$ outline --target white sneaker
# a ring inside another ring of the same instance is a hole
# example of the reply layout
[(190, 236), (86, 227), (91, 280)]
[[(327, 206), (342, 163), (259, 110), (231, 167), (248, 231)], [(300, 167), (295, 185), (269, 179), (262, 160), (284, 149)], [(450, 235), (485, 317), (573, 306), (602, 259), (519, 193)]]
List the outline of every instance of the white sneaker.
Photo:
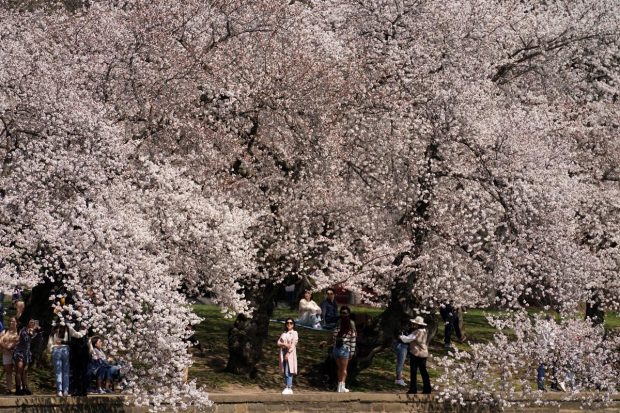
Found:
[(346, 393), (350, 392), (350, 390), (344, 387), (344, 383), (343, 382), (342, 392)]
[(342, 393), (343, 391), (343, 387), (344, 389), (343, 383), (339, 382), (338, 384), (337, 391), (338, 393)]
[(560, 382), (559, 385), (560, 389), (564, 392), (567, 392), (567, 390), (564, 382)]
[(402, 386), (407, 386), (407, 383), (403, 380), (405, 379), (398, 379), (400, 380), (395, 380), (395, 384)]
[(58, 397), (63, 397), (63, 395), (62, 391), (59, 391), (57, 394)]
[(286, 395), (293, 394), (292, 389), (288, 388), (285, 388), (282, 392), (282, 394)]

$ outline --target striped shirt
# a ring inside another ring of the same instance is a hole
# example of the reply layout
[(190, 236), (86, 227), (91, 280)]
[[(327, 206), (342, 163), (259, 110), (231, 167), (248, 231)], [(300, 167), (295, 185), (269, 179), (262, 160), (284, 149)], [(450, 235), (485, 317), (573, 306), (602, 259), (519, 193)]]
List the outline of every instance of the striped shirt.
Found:
[(340, 330), (341, 322), (339, 319), (333, 333), (334, 344), (335, 342), (336, 344), (339, 339), (342, 340), (343, 345), (349, 348), (352, 357), (356, 350), (356, 332), (355, 323), (352, 321), (350, 321), (351, 325), (349, 332), (341, 337), (337, 337)]

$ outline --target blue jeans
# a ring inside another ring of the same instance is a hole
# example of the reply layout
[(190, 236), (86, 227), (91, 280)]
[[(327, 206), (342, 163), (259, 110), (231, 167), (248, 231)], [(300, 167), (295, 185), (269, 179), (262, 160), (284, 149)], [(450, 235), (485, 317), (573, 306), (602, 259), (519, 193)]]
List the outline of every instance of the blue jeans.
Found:
[(395, 343), (394, 350), (396, 354), (396, 378), (402, 378), (402, 374), (407, 356), (409, 347), (409, 345), (404, 343)]
[(293, 382), (293, 376), (290, 372), (288, 361), (284, 361), (283, 363), (284, 373), (284, 378), (285, 386), (288, 388), (292, 388)]
[(52, 353), (52, 359), (55, 371), (55, 376), (56, 380), (57, 390), (59, 392), (67, 393), (69, 390), (69, 347), (65, 345), (66, 346), (58, 346), (53, 348)]
[(545, 390), (545, 385), (544, 387), (545, 381), (545, 364), (541, 363), (537, 369), (537, 386), (538, 390)]

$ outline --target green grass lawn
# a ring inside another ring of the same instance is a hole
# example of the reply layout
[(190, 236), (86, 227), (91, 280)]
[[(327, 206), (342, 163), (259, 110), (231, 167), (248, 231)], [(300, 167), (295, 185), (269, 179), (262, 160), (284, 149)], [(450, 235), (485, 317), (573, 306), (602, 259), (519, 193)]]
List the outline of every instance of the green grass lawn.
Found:
[[(264, 347), (264, 358), (258, 365), (259, 377), (255, 380), (223, 371), (227, 358), (227, 333), (233, 321), (224, 317), (216, 306), (197, 304), (193, 310), (205, 320), (196, 329), (197, 338), (208, 348), (204, 357), (194, 351), (194, 364), (190, 371), (190, 377), (198, 380), (199, 384), (205, 385), (210, 391), (226, 391), (240, 388), (276, 390), (282, 388), (282, 379), (278, 366), (278, 351), (276, 342), (283, 329), (283, 324), (270, 323), (269, 339)], [(326, 350), (319, 347), (319, 342), (328, 338), (331, 333), (298, 328), (299, 342), (297, 350), (298, 356), (299, 375), (295, 378), (295, 386), (299, 389), (314, 390), (309, 381), (308, 374), (311, 366), (321, 362), (326, 357)], [(393, 392), (397, 387), (394, 383), (395, 358), (392, 351), (386, 350), (375, 357), (371, 367), (362, 371), (356, 383), (349, 387), (356, 391), (386, 391)], [(485, 315), (490, 312), (476, 309), (468, 311), (465, 315), (465, 329), (470, 341), (474, 342), (489, 341), (495, 331), (486, 323)], [(434, 356), (443, 356), (448, 353), (443, 347), (443, 328), (441, 328), (430, 346)], [(351, 307), (354, 313), (366, 313), (377, 317), (383, 309), (365, 307)], [(296, 311), (278, 308), (272, 318), (279, 319), (298, 316)], [(439, 374), (432, 361), (428, 361), (431, 380)], [(409, 378), (409, 369), (406, 365), (404, 376)], [(458, 345), (459, 349), (469, 348), (467, 344)]]

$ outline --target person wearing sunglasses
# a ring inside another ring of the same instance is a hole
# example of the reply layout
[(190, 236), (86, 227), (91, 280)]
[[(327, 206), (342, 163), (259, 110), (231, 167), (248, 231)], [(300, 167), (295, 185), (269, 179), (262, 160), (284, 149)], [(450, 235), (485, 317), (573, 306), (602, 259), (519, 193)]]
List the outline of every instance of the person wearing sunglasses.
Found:
[[(338, 383), (337, 392), (349, 392), (345, 385), (347, 373), (348, 364), (355, 354), (357, 337), (355, 324), (350, 318), (350, 309), (347, 305), (340, 308), (340, 317), (333, 332), (332, 338), (334, 346), (333, 345), (332, 355), (336, 362)], [(319, 344), (322, 348), (328, 342), (324, 341)]]
[(298, 334), (295, 328), (295, 321), (291, 318), (287, 318), (285, 321), (285, 331), (283, 332), (278, 340), (277, 344), (280, 349), (279, 354), (279, 361), (280, 369), (284, 376), (285, 387), (281, 394), (293, 394), (292, 386), (293, 384), (293, 375), (297, 375), (297, 363), (296, 346), (298, 342)]
[(338, 313), (338, 304), (336, 303), (334, 290), (331, 288), (326, 289), (326, 298), (321, 302), (320, 306), (323, 318), (323, 328), (328, 329), (334, 328), (339, 318)]

